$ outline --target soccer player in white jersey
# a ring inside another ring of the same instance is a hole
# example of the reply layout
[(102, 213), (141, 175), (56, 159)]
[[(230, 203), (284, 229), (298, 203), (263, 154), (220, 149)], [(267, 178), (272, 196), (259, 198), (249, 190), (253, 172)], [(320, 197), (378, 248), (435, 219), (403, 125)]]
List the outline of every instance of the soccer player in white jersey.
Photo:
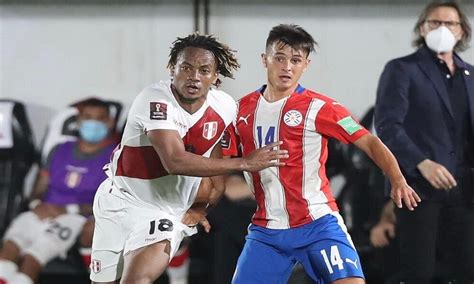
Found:
[(282, 140), (281, 149), (288, 150), (289, 157), (285, 166), (265, 169), (254, 173), (244, 173), (257, 202), (257, 209), (253, 217), (243, 251), (240, 255), (232, 284), (286, 283), (296, 262), (302, 263), (307, 273), (315, 283), (365, 283), (359, 258), (338, 210), (325, 173), (325, 165), (327, 158), (327, 138), (332, 137), (344, 143), (353, 143), (369, 155), (385, 173), (392, 185), (391, 197), (400, 208), (403, 201), (412, 211), (421, 200), (407, 184), (393, 155), (379, 140), (360, 125), (342, 105), (332, 99), (305, 88), (297, 82), (310, 63), (309, 54), (314, 50), (315, 40), (302, 28), (295, 25), (278, 25), (271, 30), (266, 43), (266, 50), (262, 57), (263, 64), (267, 71), (267, 84), (239, 100), (237, 114), (230, 136), (230, 143), (223, 143), (226, 155), (236, 155), (236, 145), (241, 145), (244, 157), (257, 148)]
[[(191, 217), (188, 210), (195, 200), (202, 177), (226, 174), (237, 170), (256, 171), (272, 166), (285, 165), (278, 160), (288, 157), (285, 150), (272, 150), (278, 143), (261, 148), (245, 158), (234, 161), (219, 159), (222, 155), (219, 142), (224, 130), (234, 119), (237, 105), (229, 95), (210, 87), (220, 83), (218, 76), (232, 77), (232, 70), (240, 67), (232, 50), (212, 36), (193, 34), (184, 38), (178, 38), (173, 44), (168, 65), (172, 77), (171, 81), (162, 81), (148, 86), (137, 97), (131, 107), (121, 143), (114, 153), (107, 172), (109, 177), (99, 188), (94, 201), (95, 226), (91, 267), (91, 283), (153, 283), (165, 270), (183, 238), (196, 233), (195, 223), (206, 219), (196, 209)], [(213, 197), (223, 192), (224, 184), (222, 177), (211, 177), (212, 182), (204, 182), (218, 189), (210, 192)]]

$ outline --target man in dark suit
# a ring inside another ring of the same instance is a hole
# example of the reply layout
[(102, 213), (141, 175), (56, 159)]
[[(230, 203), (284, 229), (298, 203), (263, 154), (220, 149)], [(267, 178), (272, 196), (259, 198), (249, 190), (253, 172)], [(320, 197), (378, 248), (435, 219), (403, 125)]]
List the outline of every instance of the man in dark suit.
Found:
[(436, 257), (444, 263), (450, 277), (458, 279), (459, 283), (474, 283), (474, 229), (473, 188), (469, 183), (474, 162), (470, 155), (474, 153), (474, 68), (462, 60), (457, 53), (466, 49), (471, 36), (471, 28), (465, 14), (456, 2), (433, 2), (426, 6), (419, 18), (414, 30), (417, 37), (413, 45), (419, 48), (415, 53), (389, 62), (382, 74), (377, 92), (375, 115), (376, 131), (381, 139), (395, 155), (408, 182), (417, 192), (423, 200), (414, 212), (404, 209), (396, 209), (397, 225), (397, 234), (400, 239), (400, 250), (401, 266), (398, 283), (429, 283), (434, 275)]

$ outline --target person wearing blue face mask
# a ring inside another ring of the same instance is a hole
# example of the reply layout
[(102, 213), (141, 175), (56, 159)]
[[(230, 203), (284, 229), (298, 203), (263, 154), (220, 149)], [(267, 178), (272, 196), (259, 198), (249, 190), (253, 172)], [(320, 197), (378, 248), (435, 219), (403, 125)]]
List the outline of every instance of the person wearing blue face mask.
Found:
[(79, 237), (81, 247), (81, 252), (86, 262), (90, 253), (94, 223), (92, 216), (92, 203), (97, 187), (107, 177), (102, 169), (108, 162), (115, 145), (112, 135), (114, 123), (109, 113), (109, 107), (107, 103), (98, 99), (89, 99), (80, 103), (78, 118), (78, 140), (57, 145), (51, 152), (46, 163), (39, 172), (30, 203), (30, 211), (20, 214), (12, 223), (5, 234), (2, 248), (0, 252), (0, 279), (7, 283), (24, 284), (33, 283), (37, 278), (42, 267), (50, 260), (58, 256), (63, 255), (71, 248)]
[(101, 121), (96, 120), (92, 119), (88, 119), (81, 122), (79, 129), (79, 134), (80, 136), (85, 142), (94, 144), (97, 143), (101, 142), (104, 138), (106, 138), (109, 132), (109, 128), (107, 124)]
[(456, 2), (448, 1), (427, 4), (414, 28), (416, 38), (413, 45), (419, 49), (410, 55), (390, 61), (386, 66), (379, 81), (375, 111), (375, 120), (376, 130), (380, 138), (395, 155), (408, 182), (417, 192), (423, 200), (415, 212), (410, 212), (405, 209), (395, 209), (396, 221), (396, 234), (399, 238), (400, 270), (396, 283), (431, 283), (436, 273), (434, 264), (438, 261), (449, 279), (456, 279), (457, 283), (474, 283), (474, 190), (473, 186), (474, 150), (474, 67), (462, 60), (458, 53), (467, 49), (471, 36), (471, 27), (465, 14)]

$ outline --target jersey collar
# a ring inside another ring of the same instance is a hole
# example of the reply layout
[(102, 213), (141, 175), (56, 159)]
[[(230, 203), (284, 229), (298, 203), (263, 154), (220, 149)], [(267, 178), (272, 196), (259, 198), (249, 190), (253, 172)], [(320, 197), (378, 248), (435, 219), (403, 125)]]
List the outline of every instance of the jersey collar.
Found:
[[(298, 94), (302, 94), (305, 90), (305, 89), (302, 85), (298, 84), (298, 85), (294, 91), (292, 92)], [(265, 83), (263, 86), (256, 90), (256, 91), (261, 94), (263, 94), (267, 86)]]

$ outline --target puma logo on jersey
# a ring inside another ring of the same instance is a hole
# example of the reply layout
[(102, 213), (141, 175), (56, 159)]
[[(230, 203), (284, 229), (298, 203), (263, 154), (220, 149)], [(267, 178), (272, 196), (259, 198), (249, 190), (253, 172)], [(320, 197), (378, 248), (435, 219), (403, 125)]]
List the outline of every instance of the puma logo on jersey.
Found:
[(248, 125), (248, 121), (247, 120), (251, 114), (246, 115), (248, 116), (242, 117), (244, 116), (239, 117), (238, 121), (244, 121), (246, 125)]
[(354, 265), (357, 270), (358, 268), (357, 263), (357, 259), (354, 261), (348, 258), (345, 258), (346, 263), (349, 263)]
[(332, 102), (333, 105), (341, 105), (342, 106), (340, 103), (336, 102)]

